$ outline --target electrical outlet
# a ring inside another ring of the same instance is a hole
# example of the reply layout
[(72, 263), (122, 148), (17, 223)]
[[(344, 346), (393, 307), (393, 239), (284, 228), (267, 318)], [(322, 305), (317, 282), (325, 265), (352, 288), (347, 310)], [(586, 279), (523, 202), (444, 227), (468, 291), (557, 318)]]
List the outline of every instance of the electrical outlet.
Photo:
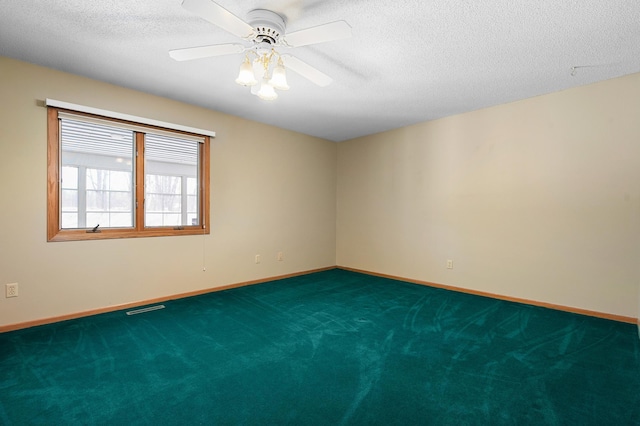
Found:
[(259, 264), (261, 260), (261, 256), (258, 254), (256, 254), (255, 257), (255, 263), (258, 264)]
[(10, 283), (6, 284), (6, 298), (17, 297), (18, 295), (18, 283)]
[(453, 260), (449, 259), (448, 259), (446, 263), (446, 268), (449, 269), (453, 269)]
[(278, 252), (277, 255), (277, 261), (283, 261), (284, 259), (284, 257), (283, 252)]

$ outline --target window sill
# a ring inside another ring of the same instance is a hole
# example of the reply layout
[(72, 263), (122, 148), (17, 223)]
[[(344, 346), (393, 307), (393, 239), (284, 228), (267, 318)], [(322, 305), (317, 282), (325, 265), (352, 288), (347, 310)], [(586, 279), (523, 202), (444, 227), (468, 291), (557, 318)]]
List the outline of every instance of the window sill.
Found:
[(98, 232), (91, 232), (84, 229), (64, 230), (60, 230), (49, 236), (47, 242), (79, 241), (112, 239), (129, 238), (159, 237), (166, 236), (205, 235), (210, 233), (209, 229), (196, 226), (186, 226), (181, 229), (170, 227), (162, 227), (146, 228), (142, 231), (131, 229), (102, 229)]

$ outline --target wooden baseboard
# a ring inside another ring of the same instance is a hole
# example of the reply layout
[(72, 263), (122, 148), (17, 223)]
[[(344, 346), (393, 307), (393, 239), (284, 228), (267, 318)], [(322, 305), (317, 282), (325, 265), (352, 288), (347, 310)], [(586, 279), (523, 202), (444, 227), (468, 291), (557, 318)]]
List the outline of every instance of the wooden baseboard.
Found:
[(294, 273), (243, 282), (217, 287), (172, 295), (141, 301), (111, 306), (80, 312), (35, 320), (3, 326), (0, 326), (0, 333), (18, 330), (43, 325), (74, 319), (100, 314), (139, 307), (189, 297), (241, 287), (263, 283), (276, 280), (300, 276), (323, 271), (335, 269), (335, 266), (322, 268)]
[(341, 266), (337, 266), (337, 268), (349, 271), (401, 281), (459, 292), (486, 297), (513, 302), (536, 306), (600, 318), (621, 322), (634, 324), (638, 323), (638, 318), (624, 316), (583, 309), (525, 299), (507, 296), (469, 289), (440, 284), (426, 281), (411, 279), (380, 273)]

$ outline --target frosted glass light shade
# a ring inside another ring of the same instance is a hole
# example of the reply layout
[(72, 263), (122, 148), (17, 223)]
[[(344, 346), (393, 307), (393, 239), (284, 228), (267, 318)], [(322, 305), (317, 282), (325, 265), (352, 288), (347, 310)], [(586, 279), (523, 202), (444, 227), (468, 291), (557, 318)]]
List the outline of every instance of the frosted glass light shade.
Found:
[(244, 86), (252, 86), (258, 83), (258, 82), (255, 78), (253, 71), (253, 68), (247, 57), (241, 65), (238, 77), (235, 81), (237, 83)]
[(291, 87), (287, 84), (286, 75), (286, 71), (280, 59), (278, 65), (274, 68), (272, 77), (269, 82), (275, 89), (282, 90), (287, 90)]
[(266, 78), (265, 77), (262, 81), (260, 89), (257, 94), (258, 97), (264, 100), (275, 100), (278, 96), (274, 89), (274, 87), (270, 84)]

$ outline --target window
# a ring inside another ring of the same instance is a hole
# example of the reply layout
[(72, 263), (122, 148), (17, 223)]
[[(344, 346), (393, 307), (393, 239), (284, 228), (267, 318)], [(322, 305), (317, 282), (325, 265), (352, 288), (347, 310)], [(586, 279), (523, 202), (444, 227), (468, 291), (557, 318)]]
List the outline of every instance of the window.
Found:
[(209, 203), (209, 136), (174, 130), (53, 107), (48, 107), (48, 241), (61, 241), (154, 236), (190, 235), (208, 233)]

